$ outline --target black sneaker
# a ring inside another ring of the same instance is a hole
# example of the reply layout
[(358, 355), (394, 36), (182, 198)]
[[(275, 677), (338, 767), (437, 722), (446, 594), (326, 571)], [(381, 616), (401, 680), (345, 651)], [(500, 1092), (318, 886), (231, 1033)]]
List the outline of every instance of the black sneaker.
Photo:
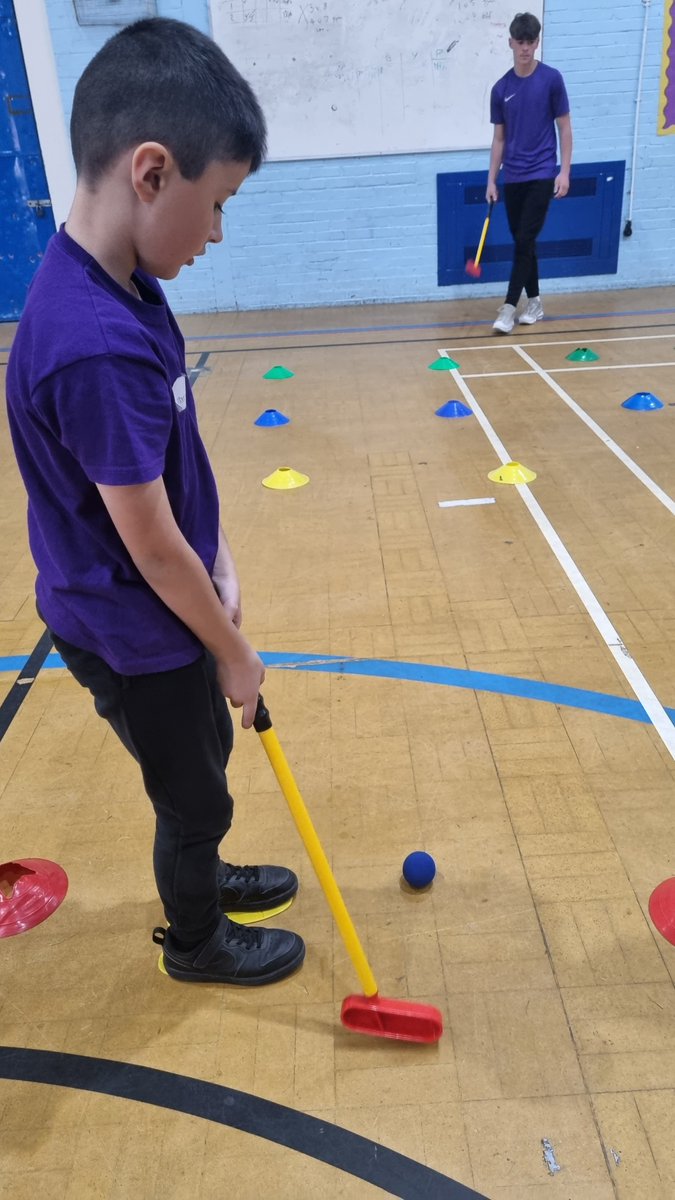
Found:
[(258, 986), (284, 979), (300, 966), (305, 956), (305, 946), (301, 937), (293, 932), (277, 929), (253, 928), (240, 925), (223, 916), (216, 930), (207, 941), (187, 952), (178, 951), (173, 944), (170, 930), (159, 927), (153, 931), (153, 941), (162, 946), (164, 966), (168, 975), (179, 980), (197, 982), (235, 984), (243, 986)]
[(298, 878), (290, 869), (273, 866), (237, 866), (220, 861), (218, 871), (219, 903), (223, 912), (257, 912), (276, 907), (292, 899), (298, 890)]

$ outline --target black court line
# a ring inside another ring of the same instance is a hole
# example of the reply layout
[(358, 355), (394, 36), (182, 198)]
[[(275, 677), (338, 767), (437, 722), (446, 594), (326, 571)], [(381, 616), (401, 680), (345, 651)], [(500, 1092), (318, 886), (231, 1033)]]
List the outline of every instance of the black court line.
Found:
[(68, 1088), (128, 1099), (201, 1118), (257, 1136), (327, 1164), (381, 1188), (401, 1200), (488, 1200), (484, 1195), (406, 1156), (352, 1132), (271, 1101), (221, 1085), (156, 1069), (117, 1061), (46, 1050), (0, 1047), (0, 1078)]
[[(364, 346), (398, 346), (431, 343), (438, 345), (443, 339), (437, 335), (430, 337), (377, 339), (360, 341), (299, 344), (286, 344), (282, 346), (261, 344), (253, 346), (216, 348), (210, 351), (210, 355), (257, 353), (267, 353), (279, 351), (291, 354), (297, 350), (345, 348)], [(618, 326), (604, 326), (551, 330), (557, 335), (571, 334), (576, 336), (585, 337), (590, 333), (618, 333), (628, 330), (642, 329), (649, 330), (661, 328), (672, 329), (675, 336), (675, 325), (667, 323), (640, 326), (632, 325)], [(485, 346), (498, 342), (506, 347), (510, 344), (508, 337), (492, 337), (487, 333), (462, 335), (462, 342), (481, 340)], [(521, 343), (527, 346), (536, 346), (538, 340), (534, 338), (531, 342)]]
[(2, 740), (22, 704), (52, 647), (52, 642), (49, 632), (45, 630), (8, 693), (0, 707), (0, 741)]
[(198, 378), (201, 372), (206, 367), (211, 351), (201, 353), (194, 367), (188, 368), (188, 377), (191, 388)]

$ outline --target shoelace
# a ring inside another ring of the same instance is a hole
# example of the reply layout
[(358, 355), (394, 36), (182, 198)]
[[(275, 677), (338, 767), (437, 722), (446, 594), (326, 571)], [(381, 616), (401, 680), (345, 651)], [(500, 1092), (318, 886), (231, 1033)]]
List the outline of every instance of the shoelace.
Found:
[(223, 886), (227, 886), (236, 879), (241, 879), (247, 884), (259, 881), (260, 872), (258, 867), (246, 865), (242, 866), (237, 866), (227, 863), (223, 863), (223, 867), (227, 870), (227, 876), (222, 880)]
[(227, 937), (228, 942), (235, 945), (239, 945), (248, 950), (259, 949), (262, 943), (262, 931), (246, 926), (231, 921)]

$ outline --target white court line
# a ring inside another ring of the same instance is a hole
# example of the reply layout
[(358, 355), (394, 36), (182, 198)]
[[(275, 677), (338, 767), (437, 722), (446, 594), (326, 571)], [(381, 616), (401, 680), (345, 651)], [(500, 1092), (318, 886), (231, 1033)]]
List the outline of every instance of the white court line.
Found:
[(470, 373), (462, 373), (464, 379), (498, 378), (517, 376), (531, 376), (535, 374), (532, 370), (518, 370), (516, 371), (486, 372)]
[[(657, 367), (675, 367), (675, 361), (666, 362), (630, 364), (615, 364), (599, 365), (595, 363), (588, 365), (570, 367), (548, 368), (548, 375), (572, 372), (614, 370), (625, 370), (643, 369)], [(500, 372), (487, 372), (463, 373), (464, 379), (491, 378), (530, 375), (533, 371), (502, 371)], [(514, 344), (510, 348), (517, 352), (519, 347)], [(526, 344), (532, 348), (530, 343)]]
[(466, 499), (455, 500), (439, 501), (437, 506), (444, 508), (492, 504), (496, 502), (494, 497), (490, 497), (488, 498)]
[[(514, 348), (514, 343), (509, 341), (502, 337), (495, 339), (493, 334), (493, 340), (485, 345), (470, 345), (448, 348), (437, 352), (446, 357), (465, 351), (505, 350)], [(628, 341), (661, 340), (675, 337), (675, 326), (669, 334), (634, 335), (606, 338), (592, 338), (593, 344), (602, 344)], [(580, 346), (580, 338), (573, 340), (563, 340), (541, 341), (537, 338), (527, 345), (548, 346), (563, 346), (567, 345)], [(491, 337), (488, 333), (484, 337)]]
[(569, 395), (521, 346), (515, 345), (514, 349), (525, 362), (529, 365), (587, 426), (603, 443), (664, 506), (675, 517), (675, 501), (649, 477), (635, 461), (627, 455), (615, 441)]
[[(658, 735), (675, 761), (675, 726), (670, 720), (661, 703), (627, 648), (546, 515), (526, 484), (514, 485), (529, 510), (571, 584), (636, 697), (649, 717)], [(513, 460), (478, 404), (460, 373), (454, 368), (450, 373), (472, 410), (502, 464)], [(448, 357), (447, 351), (439, 350), (439, 356)]]
[[(612, 370), (628, 370), (643, 369), (661, 367), (671, 367), (675, 366), (675, 361), (664, 361), (660, 362), (635, 363), (619, 364), (605, 364), (601, 365), (594, 363), (589, 366), (577, 366), (571, 367), (549, 368), (549, 373), (552, 374), (585, 370), (593, 370), (597, 371)], [(518, 346), (514, 346), (514, 350), (518, 350)]]

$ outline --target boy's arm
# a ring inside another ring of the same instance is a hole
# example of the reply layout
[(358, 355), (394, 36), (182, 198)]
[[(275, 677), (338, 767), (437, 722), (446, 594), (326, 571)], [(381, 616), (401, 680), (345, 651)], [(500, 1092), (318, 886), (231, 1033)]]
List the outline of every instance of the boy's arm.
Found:
[(224, 609), (228, 616), (239, 630), (242, 622), (241, 595), (238, 575), (230, 547), (223, 529), (219, 527), (218, 549), (212, 573), (212, 580)]
[(504, 149), (505, 135), (505, 128), (503, 124), (495, 124), (493, 138), (491, 147), (488, 180), (486, 192), (486, 200), (496, 202), (498, 198), (497, 177), (502, 161)]
[(554, 196), (561, 199), (569, 192), (570, 171), (573, 141), (570, 114), (569, 113), (556, 119), (560, 146), (561, 169), (554, 183)]
[(120, 537), (138, 570), (148, 585), (216, 658), (220, 688), (233, 706), (243, 708), (242, 724), (246, 729), (252, 724), (256, 709), (258, 693), (265, 674), (262, 662), (228, 615), (201, 560), (186, 540), (175, 522), (162, 477), (149, 483), (125, 486), (97, 485), (100, 495)]

